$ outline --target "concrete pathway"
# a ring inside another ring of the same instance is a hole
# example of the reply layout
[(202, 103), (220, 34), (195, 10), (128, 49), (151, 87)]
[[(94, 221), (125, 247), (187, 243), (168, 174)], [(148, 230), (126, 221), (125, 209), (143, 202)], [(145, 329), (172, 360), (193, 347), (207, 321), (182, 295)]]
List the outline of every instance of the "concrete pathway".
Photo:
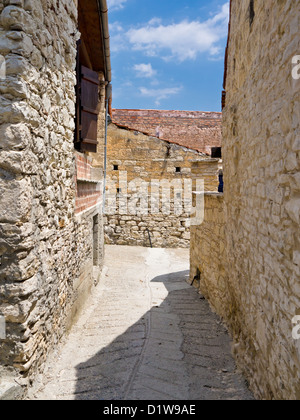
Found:
[(212, 313), (206, 301), (200, 298), (196, 290), (187, 284), (189, 263), (188, 250), (170, 250), (129, 247), (106, 246), (105, 266), (108, 268), (77, 323), (61, 347), (50, 359), (39, 382), (39, 390), (30, 394), (30, 399), (113, 400), (194, 400), (252, 399), (251, 395), (242, 377), (236, 371), (235, 364), (230, 351), (230, 338), (217, 316)]

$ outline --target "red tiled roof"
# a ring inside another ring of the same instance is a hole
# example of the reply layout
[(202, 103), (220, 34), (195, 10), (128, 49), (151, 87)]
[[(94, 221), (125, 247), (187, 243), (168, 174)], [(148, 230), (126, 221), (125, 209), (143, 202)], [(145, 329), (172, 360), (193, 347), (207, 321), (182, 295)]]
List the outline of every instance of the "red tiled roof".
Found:
[(184, 111), (139, 110), (127, 109), (112, 109), (112, 119), (113, 123), (119, 126), (144, 133), (151, 136), (157, 137), (170, 142), (210, 155), (212, 147), (221, 147), (222, 141), (222, 113), (216, 112)]

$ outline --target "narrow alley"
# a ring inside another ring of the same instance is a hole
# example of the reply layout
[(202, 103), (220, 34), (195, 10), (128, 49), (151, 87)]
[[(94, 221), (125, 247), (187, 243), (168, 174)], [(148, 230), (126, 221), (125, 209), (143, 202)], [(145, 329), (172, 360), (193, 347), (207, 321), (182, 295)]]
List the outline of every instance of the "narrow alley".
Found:
[(237, 371), (230, 349), (230, 338), (218, 317), (212, 313), (206, 301), (187, 282), (189, 271), (189, 251), (185, 249), (156, 249), (133, 247), (107, 246), (104, 271), (100, 282), (72, 330), (61, 345), (50, 358), (41, 376), (29, 394), (29, 399), (112, 400), (235, 400), (253, 399), (243, 378)]

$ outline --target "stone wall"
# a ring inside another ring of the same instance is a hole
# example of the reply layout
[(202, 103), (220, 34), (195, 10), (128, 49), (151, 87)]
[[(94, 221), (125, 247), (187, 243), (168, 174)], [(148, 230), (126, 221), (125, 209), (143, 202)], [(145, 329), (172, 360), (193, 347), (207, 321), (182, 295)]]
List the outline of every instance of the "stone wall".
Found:
[[(0, 54), (4, 57), (6, 65), (6, 78), (0, 80), (0, 258), (0, 314), (6, 318), (6, 339), (0, 341), (0, 363), (2, 367), (15, 369), (28, 379), (33, 376), (50, 351), (73, 321), (79, 307), (94, 283), (93, 273), (95, 261), (94, 252), (95, 234), (99, 235), (96, 246), (101, 255), (101, 205), (97, 202), (84, 212), (76, 211), (76, 162), (74, 148), (75, 86), (76, 42), (78, 38), (76, 1), (66, 0), (17, 0), (0, 0), (1, 25), (0, 30)], [(101, 265), (100, 255), (97, 264)]]
[(225, 219), (223, 194), (215, 193), (205, 193), (204, 198), (204, 220), (202, 224), (191, 226), (190, 269), (190, 283), (195, 287), (199, 288), (204, 297), (210, 302), (216, 312), (225, 319), (230, 311), (228, 288), (228, 282), (226, 268), (225, 239)]
[[(226, 106), (223, 113), (223, 131), (224, 185), (225, 249), (227, 296), (223, 304), (228, 310), (218, 307), (219, 292), (209, 291), (216, 287), (214, 270), (208, 271), (212, 281), (209, 286), (204, 276), (204, 287), (213, 303), (224, 317), (234, 339), (234, 350), (239, 366), (245, 374), (256, 397), (267, 399), (300, 399), (299, 373), (300, 369), (300, 341), (292, 338), (293, 319), (300, 311), (300, 244), (299, 240), (300, 204), (300, 185), (299, 181), (300, 161), (299, 123), (300, 119), (300, 82), (292, 77), (292, 57), (300, 54), (299, 22), (300, 16), (300, 3), (293, 1), (247, 1), (231, 0), (231, 20), (228, 50), (226, 89)], [(205, 245), (198, 257), (200, 266), (207, 258), (207, 241), (203, 237), (203, 232), (209, 224), (209, 218), (200, 229), (199, 237)], [(216, 231), (208, 229), (211, 241), (211, 248), (215, 247)]]
[[(218, 187), (218, 177), (219, 159), (214, 159), (190, 149), (133, 131), (120, 128), (111, 123), (108, 130), (107, 167), (107, 182), (105, 224), (105, 241), (110, 244), (147, 246), (162, 247), (189, 247), (190, 233), (190, 215), (192, 200), (192, 189), (196, 188), (196, 179), (204, 179), (204, 186), (207, 191), (216, 191)], [(163, 184), (163, 180), (169, 184), (170, 198), (166, 192), (161, 188), (159, 196), (153, 206), (150, 193)], [(137, 205), (131, 208), (132, 203)], [(117, 205), (112, 207), (112, 202)], [(188, 180), (191, 184), (185, 184)], [(119, 191), (116, 198), (117, 188)], [(131, 184), (136, 181), (135, 186)]]

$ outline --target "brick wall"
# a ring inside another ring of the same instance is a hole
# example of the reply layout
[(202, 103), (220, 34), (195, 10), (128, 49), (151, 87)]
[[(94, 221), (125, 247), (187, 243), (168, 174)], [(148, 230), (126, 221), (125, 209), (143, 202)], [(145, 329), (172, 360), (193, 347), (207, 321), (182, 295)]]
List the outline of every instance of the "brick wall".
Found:
[(92, 176), (92, 158), (87, 156), (83, 154), (76, 153), (76, 159), (77, 175), (77, 179), (85, 180), (90, 181)]
[(97, 205), (102, 203), (103, 187), (103, 174), (102, 169), (93, 167), (92, 165), (93, 161), (93, 158), (76, 152), (76, 166), (77, 170), (76, 181), (76, 197), (75, 212), (78, 213), (89, 209)]

